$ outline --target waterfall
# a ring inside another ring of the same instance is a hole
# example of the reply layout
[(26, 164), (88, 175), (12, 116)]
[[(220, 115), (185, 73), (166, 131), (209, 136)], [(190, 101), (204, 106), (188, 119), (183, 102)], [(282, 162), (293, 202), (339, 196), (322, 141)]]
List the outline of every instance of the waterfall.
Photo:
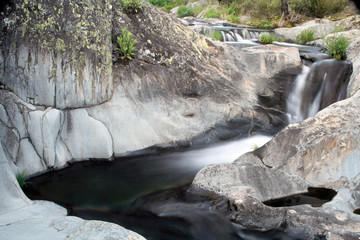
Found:
[(286, 106), (288, 115), (288, 121), (289, 123), (293, 123), (302, 121), (306, 117), (302, 114), (301, 107), (302, 97), (307, 77), (310, 72), (310, 68), (304, 65), (301, 73), (297, 76), (295, 80), (295, 84), (293, 90), (290, 94), (287, 101)]
[(319, 111), (337, 101), (344, 99), (346, 96), (346, 90), (352, 70), (352, 64), (347, 61), (339, 61), (331, 59), (329, 60), (321, 60), (314, 63), (310, 67), (304, 66), (302, 72), (296, 77), (293, 90), (289, 95), (286, 104), (287, 115), (289, 123), (299, 122), (307, 118), (315, 115)]

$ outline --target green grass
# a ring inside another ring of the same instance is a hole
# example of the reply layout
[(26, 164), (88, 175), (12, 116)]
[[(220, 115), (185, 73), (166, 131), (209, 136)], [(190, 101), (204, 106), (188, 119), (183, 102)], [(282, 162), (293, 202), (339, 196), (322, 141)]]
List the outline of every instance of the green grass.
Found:
[(239, 22), (239, 16), (235, 14), (231, 14), (227, 16), (227, 20), (232, 23), (238, 24)]
[(126, 13), (133, 14), (135, 14), (142, 10), (141, 0), (121, 0), (123, 9)]
[(126, 28), (124, 28), (122, 29), (122, 33), (121, 35), (117, 37), (117, 41), (118, 47), (115, 49), (119, 51), (122, 60), (131, 60), (137, 50), (135, 46), (135, 45), (137, 42), (137, 40), (132, 38), (133, 36), (134, 35), (130, 32), (128, 32)]
[(178, 17), (181, 18), (188, 16), (194, 16), (195, 12), (194, 8), (190, 6), (181, 5), (178, 10), (177, 13)]
[(207, 34), (207, 36), (217, 40), (222, 41), (223, 39), (223, 37), (221, 31), (217, 30), (216, 30), (211, 34)]
[(289, 0), (290, 7), (296, 12), (303, 15), (311, 17), (319, 17), (321, 18), (327, 15), (333, 14), (342, 11), (348, 3), (350, 1), (346, 0)]
[(27, 186), (27, 184), (31, 183), (28, 181), (27, 180), (28, 173), (25, 171), (21, 171), (17, 173), (16, 176), (17, 181), (20, 187), (22, 188), (26, 186)]
[(221, 14), (221, 13), (213, 8), (211, 8), (205, 13), (204, 18), (219, 18)]
[(308, 30), (303, 30), (301, 33), (296, 36), (296, 43), (300, 44), (304, 44), (306, 43), (314, 40), (314, 33), (315, 33), (313, 29), (306, 29)]
[(325, 42), (325, 46), (328, 50), (327, 51), (328, 54), (338, 60), (344, 60), (348, 57), (347, 56), (346, 50), (350, 43), (350, 41), (344, 36), (343, 35), (339, 35), (339, 36), (328, 37), (324, 40)]
[(253, 152), (254, 151), (258, 149), (260, 147), (256, 144), (255, 143), (252, 147)]
[(336, 26), (336, 28), (330, 33), (334, 33), (343, 32), (344, 30), (343, 26), (339, 25), (340, 26)]
[(277, 40), (276, 36), (272, 34), (266, 33), (264, 33), (260, 35), (259, 41), (263, 44), (270, 44), (275, 41)]

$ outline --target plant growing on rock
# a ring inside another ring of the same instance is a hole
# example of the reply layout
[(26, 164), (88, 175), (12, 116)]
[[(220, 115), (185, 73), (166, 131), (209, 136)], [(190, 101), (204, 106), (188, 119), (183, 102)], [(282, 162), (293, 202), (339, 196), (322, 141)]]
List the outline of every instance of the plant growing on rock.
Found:
[(16, 178), (18, 183), (21, 188), (26, 187), (26, 185), (30, 183), (27, 179), (28, 173), (25, 171), (21, 171), (16, 174)]
[(115, 49), (119, 51), (122, 60), (130, 59), (131, 60), (137, 50), (135, 46), (135, 45), (137, 42), (137, 40), (132, 38), (133, 36), (134, 35), (130, 32), (128, 32), (126, 28), (124, 28), (122, 29), (122, 33), (121, 35), (117, 37), (117, 41), (118, 47)]
[(339, 36), (334, 36), (325, 38), (325, 46), (328, 50), (327, 51), (328, 54), (338, 60), (344, 60), (348, 57), (347, 56), (346, 50), (350, 43), (350, 42), (345, 36), (341, 35)]
[(135, 14), (142, 10), (141, 0), (121, 0), (123, 9), (126, 13)]
[(190, 6), (181, 5), (183, 6), (180, 6), (177, 12), (178, 17), (181, 18), (188, 16), (194, 16), (195, 12), (194, 8)]
[(296, 36), (296, 43), (300, 44), (304, 44), (306, 43), (314, 40), (314, 33), (315, 33), (313, 29), (306, 29), (308, 30), (303, 30), (301, 33)]
[(264, 33), (260, 35), (259, 41), (263, 44), (270, 44), (275, 41), (277, 40), (276, 36), (272, 34), (266, 33)]

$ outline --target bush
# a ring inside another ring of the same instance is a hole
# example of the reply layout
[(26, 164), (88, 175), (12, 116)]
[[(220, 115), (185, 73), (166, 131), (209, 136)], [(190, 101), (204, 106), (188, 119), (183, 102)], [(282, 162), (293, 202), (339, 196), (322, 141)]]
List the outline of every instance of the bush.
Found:
[(128, 13), (132, 14), (137, 13), (142, 10), (141, 0), (121, 0), (123, 9), (126, 13)]
[(21, 188), (25, 187), (25, 186), (31, 182), (27, 181), (27, 179), (28, 173), (25, 171), (20, 171), (22, 172), (18, 172), (16, 175), (16, 178), (18, 183)]
[(121, 57), (122, 60), (131, 59), (132, 59), (132, 56), (134, 56), (137, 49), (135, 48), (135, 44), (137, 43), (136, 39), (134, 39), (132, 38), (133, 34), (130, 32), (128, 32), (126, 28), (124, 28), (122, 29), (122, 33), (121, 35), (117, 37), (117, 40), (118, 48), (115, 49), (118, 50), (119, 50)]
[(270, 44), (275, 41), (277, 40), (276, 36), (272, 34), (266, 33), (262, 33), (260, 36), (259, 41), (263, 44)]
[(344, 9), (348, 2), (348, 0), (292, 0), (289, 2), (291, 7), (295, 12), (309, 16), (314, 17), (318, 17), (322, 18), (326, 15), (338, 12)]
[(298, 35), (296, 37), (296, 43), (301, 44), (303, 44), (314, 40), (314, 32), (315, 34), (314, 30), (310, 29), (308, 29), (303, 31)]
[(181, 6), (180, 6), (177, 12), (178, 17), (182, 18), (188, 16), (194, 16), (195, 12), (194, 8), (190, 6), (187, 6), (183, 5)]
[(336, 59), (340, 60), (344, 60), (347, 58), (346, 49), (349, 46), (350, 42), (347, 38), (342, 35), (338, 36), (329, 37), (324, 40), (325, 42), (325, 46), (328, 50), (327, 51), (328, 54)]
[(204, 18), (219, 18), (220, 16), (220, 12), (214, 9), (215, 8), (211, 8), (205, 13)]
[(206, 34), (207, 36), (217, 40), (222, 41), (223, 39), (223, 38), (222, 34), (220, 30), (216, 30), (211, 34)]
[(235, 24), (239, 23), (239, 16), (234, 14), (230, 14), (227, 18), (228, 21), (232, 23), (236, 23)]

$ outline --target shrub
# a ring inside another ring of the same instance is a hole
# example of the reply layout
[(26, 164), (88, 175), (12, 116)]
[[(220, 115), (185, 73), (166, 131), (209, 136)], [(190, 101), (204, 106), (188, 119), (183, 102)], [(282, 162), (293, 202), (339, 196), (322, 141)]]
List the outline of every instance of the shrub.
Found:
[(223, 38), (222, 34), (220, 30), (216, 30), (212, 33), (208, 34), (206, 34), (207, 36), (217, 40), (222, 41), (223, 39)]
[(137, 43), (136, 39), (134, 39), (132, 38), (133, 34), (130, 32), (128, 32), (126, 28), (124, 28), (122, 29), (122, 33), (121, 35), (117, 37), (117, 40), (118, 48), (115, 49), (118, 50), (119, 50), (121, 57), (122, 60), (131, 59), (132, 59), (132, 56), (134, 56), (137, 49), (135, 48), (135, 44)]
[(141, 0), (121, 0), (123, 9), (126, 13), (128, 13), (132, 14), (137, 13), (142, 10)]
[(220, 12), (214, 9), (215, 8), (211, 8), (205, 13), (204, 18), (219, 18), (220, 16)]
[(234, 14), (230, 14), (227, 18), (228, 21), (232, 23), (236, 23), (235, 24), (239, 23), (239, 16)]
[(338, 36), (335, 36), (329, 37), (324, 40), (325, 41), (325, 45), (328, 50), (327, 51), (328, 54), (336, 59), (341, 60), (345, 60), (347, 56), (346, 52), (346, 48), (349, 46), (350, 42), (347, 38), (342, 35)]
[(301, 33), (296, 36), (296, 43), (301, 44), (303, 44), (314, 40), (314, 32), (315, 34), (314, 30), (310, 29), (306, 29), (308, 30), (303, 30)]
[(290, 3), (292, 9), (298, 13), (313, 17), (323, 17), (326, 15), (338, 12), (344, 9), (348, 2), (348, 0), (291, 0)]
[(262, 33), (260, 36), (259, 41), (263, 44), (270, 44), (275, 41), (276, 41), (276, 36), (272, 34), (266, 33)]
[(20, 171), (22, 172), (18, 172), (16, 175), (16, 178), (18, 183), (21, 188), (25, 187), (25, 186), (31, 182), (27, 181), (27, 179), (28, 173), (25, 171)]
[(177, 12), (178, 17), (182, 18), (188, 16), (194, 16), (195, 12), (194, 8), (190, 6), (187, 6), (183, 5), (181, 6), (180, 6)]

